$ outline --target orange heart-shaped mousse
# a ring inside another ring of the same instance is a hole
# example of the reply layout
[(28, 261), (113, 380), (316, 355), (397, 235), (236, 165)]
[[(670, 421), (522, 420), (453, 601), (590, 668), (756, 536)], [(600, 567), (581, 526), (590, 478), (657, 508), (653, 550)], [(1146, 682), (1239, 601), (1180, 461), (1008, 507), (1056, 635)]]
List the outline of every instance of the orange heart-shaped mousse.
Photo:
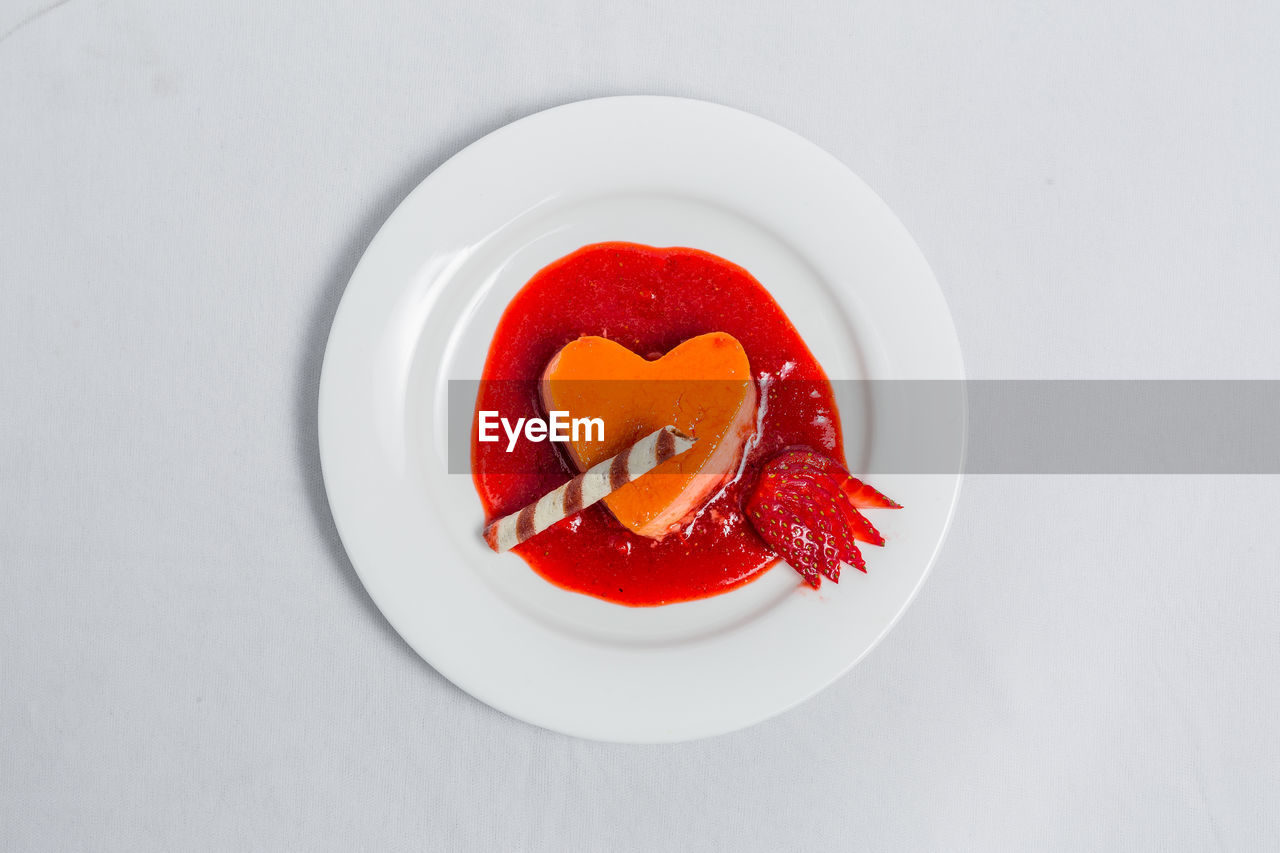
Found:
[(645, 537), (661, 539), (692, 517), (738, 467), (748, 438), (755, 429), (757, 394), (746, 353), (736, 338), (721, 331), (690, 338), (656, 360), (648, 360), (604, 337), (584, 336), (564, 346), (544, 369), (539, 389), (546, 410), (568, 412), (570, 418), (599, 418), (604, 423), (604, 441), (586, 439), (600, 436), (580, 434), (564, 445), (580, 471), (614, 455), (654, 430), (670, 425), (697, 439), (694, 447), (605, 497), (606, 506), (625, 527)]

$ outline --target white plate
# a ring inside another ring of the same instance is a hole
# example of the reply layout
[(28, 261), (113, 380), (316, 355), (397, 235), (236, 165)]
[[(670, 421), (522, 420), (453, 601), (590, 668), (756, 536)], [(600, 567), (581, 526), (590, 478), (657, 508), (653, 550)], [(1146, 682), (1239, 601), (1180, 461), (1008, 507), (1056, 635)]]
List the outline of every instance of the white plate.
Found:
[[(867, 554), (871, 573), (845, 572), (841, 583), (810, 592), (784, 564), (742, 588), (710, 599), (655, 608), (627, 608), (563, 590), (540, 579), (516, 555), (494, 555), (481, 542), (482, 511), (469, 474), (446, 473), (447, 380), (478, 379), (496, 322), (513, 294), (543, 265), (585, 244), (609, 240), (696, 247), (722, 256), (750, 270), (778, 300), (831, 378), (962, 379), (957, 336), (941, 293), (919, 250), (888, 208), (840, 162), (797, 135), (752, 115), (704, 102), (660, 97), (618, 97), (569, 104), (520, 120), (476, 142), (440, 167), (409, 195), (377, 234), (354, 273), (333, 323), (318, 397), (320, 450), (330, 505), (347, 552), (373, 600), (410, 646), (456, 685), (508, 714), (550, 729), (594, 739), (630, 742), (678, 741), (735, 730), (788, 709), (832, 682), (865, 655), (903, 612), (934, 560), (952, 513), (960, 475), (877, 476), (873, 482), (907, 508), (873, 517), (890, 544)], [(850, 463), (867, 458), (869, 433), (845, 416)]]

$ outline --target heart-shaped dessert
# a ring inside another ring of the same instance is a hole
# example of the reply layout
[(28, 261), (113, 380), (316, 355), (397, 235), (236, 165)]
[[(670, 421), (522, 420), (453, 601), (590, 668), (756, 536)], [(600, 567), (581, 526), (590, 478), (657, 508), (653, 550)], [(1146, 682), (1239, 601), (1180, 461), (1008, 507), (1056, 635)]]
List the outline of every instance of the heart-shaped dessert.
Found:
[(554, 356), (543, 372), (539, 389), (546, 411), (566, 411), (570, 418), (600, 418), (604, 424), (604, 441), (590, 441), (596, 434), (579, 435), (564, 445), (580, 471), (612, 456), (654, 430), (670, 425), (697, 439), (695, 446), (607, 496), (604, 502), (619, 522), (635, 533), (659, 540), (690, 518), (738, 468), (746, 442), (755, 429), (757, 394), (746, 353), (736, 338), (718, 331), (689, 339), (655, 360), (648, 360), (604, 337), (590, 336), (571, 341)]

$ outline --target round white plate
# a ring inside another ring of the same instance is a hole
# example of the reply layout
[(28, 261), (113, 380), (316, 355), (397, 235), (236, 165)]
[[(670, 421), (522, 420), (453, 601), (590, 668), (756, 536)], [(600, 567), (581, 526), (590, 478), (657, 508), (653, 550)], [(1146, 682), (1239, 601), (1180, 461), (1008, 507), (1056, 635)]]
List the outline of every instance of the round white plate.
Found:
[[(877, 475), (872, 482), (907, 508), (873, 515), (889, 546), (868, 551), (869, 575), (845, 571), (841, 583), (813, 592), (784, 564), (738, 590), (705, 600), (653, 608), (628, 608), (563, 590), (540, 579), (516, 555), (495, 555), (481, 542), (482, 510), (469, 473), (449, 473), (446, 461), (448, 380), (478, 380), (496, 323), (511, 297), (540, 267), (586, 244), (613, 240), (704, 249), (743, 265), (777, 298), (832, 379), (962, 379), (958, 339), (942, 295), (918, 248), (884, 203), (842, 164), (803, 138), (758, 117), (709, 103), (663, 97), (619, 97), (573, 103), (522, 119), (479, 140), (440, 167), (409, 195), (377, 234), (354, 273), (335, 317), (323, 366), (319, 400), (319, 446), (330, 505), (346, 550), (372, 598), (398, 632), (423, 658), (462, 689), (516, 718), (580, 737), (627, 742), (678, 741), (735, 730), (788, 709), (830, 684), (869, 651), (899, 617), (925, 577), (946, 532), (959, 485), (959, 474)], [(844, 417), (849, 462), (867, 458), (870, 432)]]

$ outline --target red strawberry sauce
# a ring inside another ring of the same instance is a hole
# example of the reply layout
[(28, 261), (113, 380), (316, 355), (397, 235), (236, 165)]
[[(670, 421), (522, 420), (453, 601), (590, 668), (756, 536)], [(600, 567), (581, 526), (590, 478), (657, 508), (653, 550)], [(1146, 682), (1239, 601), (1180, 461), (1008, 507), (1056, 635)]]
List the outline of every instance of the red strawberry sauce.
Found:
[[(713, 331), (728, 332), (742, 343), (758, 383), (763, 374), (773, 377), (762, 395), (768, 403), (763, 428), (742, 476), (711, 501), (693, 526), (657, 542), (635, 535), (618, 524), (600, 503), (536, 536), (514, 549), (540, 576), (564, 588), (630, 606), (650, 606), (701, 598), (725, 592), (757, 577), (777, 559), (742, 517), (743, 496), (762, 462), (788, 445), (810, 445), (844, 462), (838, 415), (826, 376), (780, 307), (746, 270), (715, 255), (689, 248), (657, 248), (621, 242), (588, 245), (542, 268), (514, 297), (498, 324), (485, 365), (477, 409), (497, 410), (506, 418), (543, 416), (533, 389), (544, 367), (562, 346), (583, 335), (601, 335), (643, 354), (664, 353), (690, 337)], [(508, 454), (505, 442), (480, 444), (472, 430), (472, 468), (474, 482), (489, 520), (519, 510), (578, 473), (555, 443), (522, 441)]]

